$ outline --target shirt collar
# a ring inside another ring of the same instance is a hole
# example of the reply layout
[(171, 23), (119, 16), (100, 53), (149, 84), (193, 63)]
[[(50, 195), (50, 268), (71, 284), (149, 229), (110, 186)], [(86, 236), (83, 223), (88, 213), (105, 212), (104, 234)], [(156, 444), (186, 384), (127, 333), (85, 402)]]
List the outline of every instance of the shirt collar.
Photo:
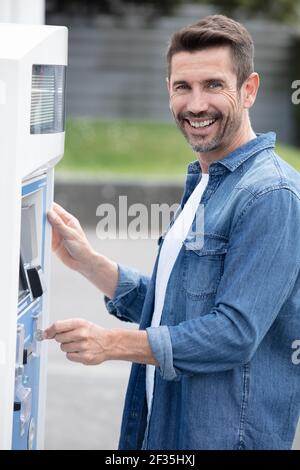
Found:
[[(219, 164), (225, 167), (232, 172), (235, 170), (243, 163), (249, 158), (255, 154), (265, 149), (270, 148), (274, 148), (276, 141), (276, 132), (269, 132), (267, 133), (257, 133), (255, 138), (249, 141), (236, 149), (232, 152), (227, 155), (222, 159), (213, 162), (209, 167), (209, 172), (217, 172), (219, 168)], [(199, 161), (195, 160), (188, 165), (188, 173), (201, 173), (201, 169)]]

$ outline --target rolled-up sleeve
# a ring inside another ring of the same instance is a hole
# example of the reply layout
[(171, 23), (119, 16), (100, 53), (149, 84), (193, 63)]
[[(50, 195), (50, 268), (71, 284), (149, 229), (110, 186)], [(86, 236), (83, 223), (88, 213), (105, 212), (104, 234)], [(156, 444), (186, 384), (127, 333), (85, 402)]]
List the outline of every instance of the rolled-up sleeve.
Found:
[(104, 295), (104, 302), (109, 313), (115, 316), (120, 320), (139, 324), (145, 298), (148, 287), (149, 286), (150, 278), (127, 266), (118, 263), (118, 283), (112, 299), (111, 299)]
[(159, 371), (163, 379), (168, 380), (172, 380), (177, 379), (178, 375), (173, 365), (173, 355), (171, 339), (169, 330), (167, 326), (164, 325), (159, 327), (152, 327), (146, 328), (149, 343), (152, 350), (154, 356), (159, 364)]
[(181, 376), (202, 373), (211, 373), (228, 370), (250, 361), (264, 337), (272, 325), (291, 291), (299, 274), (300, 242), (300, 200), (291, 190), (284, 188), (276, 188), (250, 198), (233, 227), (229, 239), (228, 249), (224, 262), (224, 271), (217, 290), (214, 307), (205, 314), (183, 322), (174, 326), (163, 326), (147, 329), (150, 345), (159, 364), (160, 375), (167, 380), (173, 380)]

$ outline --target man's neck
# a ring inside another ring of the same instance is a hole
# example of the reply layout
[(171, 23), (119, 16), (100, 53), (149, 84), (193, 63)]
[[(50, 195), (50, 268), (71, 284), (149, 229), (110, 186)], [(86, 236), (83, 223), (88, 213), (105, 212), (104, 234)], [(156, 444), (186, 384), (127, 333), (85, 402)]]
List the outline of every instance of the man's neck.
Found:
[(211, 152), (198, 153), (197, 156), (201, 167), (202, 173), (208, 173), (209, 165), (215, 161), (220, 160), (224, 158), (229, 154), (235, 150), (249, 141), (255, 139), (256, 135), (252, 129), (250, 125), (246, 132), (241, 132), (236, 135), (232, 142), (218, 150)]

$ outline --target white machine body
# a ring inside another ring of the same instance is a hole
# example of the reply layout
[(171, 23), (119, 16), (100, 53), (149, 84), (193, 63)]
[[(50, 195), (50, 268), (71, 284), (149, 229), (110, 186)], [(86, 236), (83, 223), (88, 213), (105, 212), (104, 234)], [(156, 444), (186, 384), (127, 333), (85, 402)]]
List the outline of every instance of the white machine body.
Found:
[(0, 25), (0, 153), (1, 157), (0, 184), (0, 197), (2, 208), (0, 227), (0, 256), (2, 267), (0, 275), (1, 295), (0, 326), (0, 449), (43, 449), (46, 381), (46, 342), (37, 342), (36, 331), (49, 324), (48, 307), (51, 237), (51, 228), (45, 216), (53, 201), (53, 176), (55, 164), (62, 158), (64, 150), (64, 122), (65, 74), (67, 62), (67, 28), (41, 25), (4, 24)]

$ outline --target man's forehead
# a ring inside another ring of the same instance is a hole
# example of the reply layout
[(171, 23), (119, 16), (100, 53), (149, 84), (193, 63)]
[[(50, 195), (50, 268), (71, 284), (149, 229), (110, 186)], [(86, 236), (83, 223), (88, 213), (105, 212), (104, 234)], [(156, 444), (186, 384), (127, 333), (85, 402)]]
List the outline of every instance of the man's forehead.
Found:
[(179, 76), (187, 76), (191, 74), (197, 74), (201, 75), (201, 79), (211, 78), (211, 74), (222, 79), (225, 79), (234, 73), (231, 52), (229, 47), (213, 47), (204, 49), (199, 51), (191, 52), (184, 51), (176, 53), (173, 55), (171, 63), (171, 80), (177, 80)]

